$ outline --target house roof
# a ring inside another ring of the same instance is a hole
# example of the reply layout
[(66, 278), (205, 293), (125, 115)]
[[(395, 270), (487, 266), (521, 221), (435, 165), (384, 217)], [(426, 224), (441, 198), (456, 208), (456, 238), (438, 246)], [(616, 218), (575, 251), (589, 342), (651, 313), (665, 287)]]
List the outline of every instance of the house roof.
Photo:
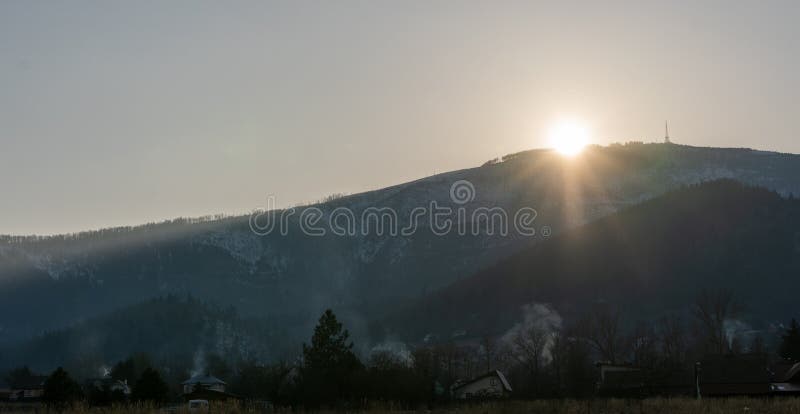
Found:
[(781, 364), (770, 367), (774, 375), (773, 380), (777, 382), (800, 382), (800, 363), (795, 363), (791, 364)]
[(104, 377), (100, 378), (90, 378), (85, 381), (85, 385), (88, 387), (93, 387), (98, 389), (102, 389), (104, 387), (108, 387), (113, 390), (118, 389), (129, 390), (129, 385), (128, 387), (127, 381), (118, 380), (108, 377)]
[(218, 378), (210, 375), (197, 375), (183, 382), (182, 385), (202, 384), (203, 385), (215, 385), (217, 384), (226, 385), (226, 383)]
[(482, 375), (462, 383), (453, 388), (453, 390), (457, 390), (465, 386), (476, 382), (488, 377), (497, 377), (500, 381), (505, 391), (511, 392), (512, 390), (509, 383), (503, 373), (498, 370), (494, 370)]

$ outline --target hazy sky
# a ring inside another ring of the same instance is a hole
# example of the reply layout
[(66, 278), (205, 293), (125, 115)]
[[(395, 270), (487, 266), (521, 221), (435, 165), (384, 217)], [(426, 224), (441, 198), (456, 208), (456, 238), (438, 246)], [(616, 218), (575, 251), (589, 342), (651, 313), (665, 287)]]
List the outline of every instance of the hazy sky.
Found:
[(54, 1), (2, 0), (0, 12), (0, 233), (45, 234), (216, 213), (241, 213), (261, 206), (267, 194), (275, 194), (280, 205), (312, 200), (337, 192), (353, 193), (423, 177), (436, 172), (475, 166), (498, 155), (546, 145), (546, 130), (560, 117), (580, 117), (590, 126), (594, 143), (662, 139), (664, 119), (669, 119), (673, 141), (695, 145), (736, 146), (800, 153), (800, 78), (800, 1), (568, 2), (367, 1), (349, 2)]

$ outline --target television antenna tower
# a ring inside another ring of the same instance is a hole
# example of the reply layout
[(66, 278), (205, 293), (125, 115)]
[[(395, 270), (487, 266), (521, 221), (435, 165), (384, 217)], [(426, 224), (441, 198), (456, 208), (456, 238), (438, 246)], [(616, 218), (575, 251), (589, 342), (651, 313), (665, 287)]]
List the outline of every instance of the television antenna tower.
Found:
[(671, 143), (669, 135), (668, 126), (668, 121), (665, 121), (665, 134), (664, 143), (669, 144)]

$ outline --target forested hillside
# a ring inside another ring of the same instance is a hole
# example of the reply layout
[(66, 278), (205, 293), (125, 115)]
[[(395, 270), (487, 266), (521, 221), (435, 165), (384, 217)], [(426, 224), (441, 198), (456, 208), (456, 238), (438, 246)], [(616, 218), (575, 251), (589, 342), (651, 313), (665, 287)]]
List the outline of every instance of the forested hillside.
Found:
[(511, 214), (523, 207), (536, 209), (536, 236), (472, 234), (433, 235), (429, 220), (421, 219), (415, 233), (394, 235), (369, 233), (344, 236), (311, 237), (296, 231), (261, 236), (251, 231), (247, 217), (212, 218), (205, 220), (177, 220), (144, 226), (48, 237), (4, 237), (0, 243), (0, 343), (8, 344), (63, 327), (153, 298), (170, 294), (189, 295), (211, 303), (234, 306), (242, 315), (268, 319), (281, 341), (268, 344), (277, 350), (295, 348), (313, 326), (316, 315), (332, 306), (357, 336), (367, 334), (367, 321), (392, 312), (517, 252), (521, 248), (544, 240), (544, 227), (554, 235), (686, 185), (726, 177), (786, 194), (800, 194), (800, 160), (799, 156), (740, 149), (700, 148), (676, 145), (636, 143), (588, 148), (577, 158), (567, 159), (551, 151), (536, 150), (510, 155), (481, 167), (446, 173), (375, 191), (330, 199), (312, 206), (298, 206), (290, 222), (293, 226), (304, 209), (319, 208), (323, 215), (320, 223), (329, 224), (331, 211), (342, 206), (358, 216), (369, 207), (395, 210), (401, 228), (410, 224), (410, 212), (433, 202), (452, 208), (462, 207), (451, 199), (451, 185), (465, 179), (474, 187), (473, 199), (464, 205), (468, 212), (481, 207), (500, 207)]
[(747, 186), (731, 180), (723, 180), (689, 187), (643, 203), (525, 249), (511, 257), (424, 299), (394, 317), (377, 324), (378, 331), (402, 332), (404, 337), (417, 342), (429, 333), (445, 339), (462, 330), (470, 337), (501, 334), (521, 319), (524, 305), (535, 303), (548, 303), (567, 321), (575, 321), (597, 303), (609, 304), (622, 311), (629, 321), (653, 319), (668, 312), (687, 313), (701, 291), (730, 290), (744, 306), (741, 322), (763, 330), (797, 315), (797, 292), (800, 286), (800, 201), (764, 189)]
[(267, 344), (280, 342), (281, 332), (269, 320), (241, 318), (233, 307), (224, 308), (204, 303), (191, 297), (166, 296), (116, 310), (105, 316), (92, 318), (69, 327), (46, 333), (17, 346), (10, 346), (0, 350), (0, 371), (24, 364), (28, 365), (36, 371), (48, 371), (61, 365), (82, 378), (103, 376), (103, 370), (133, 354), (146, 354), (162, 368), (167, 368), (179, 378), (192, 370), (197, 360), (205, 361), (215, 356), (226, 361), (250, 360), (255, 361), (268, 361), (285, 357), (277, 354)]

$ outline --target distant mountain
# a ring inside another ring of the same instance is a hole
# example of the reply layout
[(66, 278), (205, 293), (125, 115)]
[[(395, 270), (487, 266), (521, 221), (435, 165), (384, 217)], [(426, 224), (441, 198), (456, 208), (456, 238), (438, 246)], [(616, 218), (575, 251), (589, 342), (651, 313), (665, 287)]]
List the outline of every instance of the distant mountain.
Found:
[(688, 309), (702, 289), (731, 291), (745, 306), (745, 318), (755, 325), (764, 327), (769, 322), (783, 322), (798, 315), (797, 294), (800, 286), (800, 200), (783, 197), (768, 190), (747, 186), (731, 180), (723, 180), (696, 185), (670, 193), (564, 233), (545, 242), (528, 247), (508, 258), (421, 300), (413, 306), (381, 322), (376, 329), (387, 329), (410, 341), (419, 341), (426, 335), (447, 340), (455, 331), (470, 337), (503, 333), (522, 317), (522, 306), (533, 303), (550, 304), (568, 320), (579, 316), (594, 303), (610, 303), (620, 308), (630, 323), (656, 317), (668, 311), (681, 312)]
[[(368, 320), (391, 313), (399, 307), (430, 294), (545, 238), (545, 225), (554, 235), (686, 185), (725, 177), (774, 190), (784, 195), (800, 193), (800, 156), (741, 149), (700, 148), (663, 144), (631, 144), (589, 148), (577, 159), (566, 159), (551, 151), (536, 150), (510, 155), (477, 168), (441, 174), (396, 186), (298, 208), (288, 221), (295, 231), (259, 236), (250, 230), (247, 216), (210, 220), (180, 220), (131, 228), (122, 228), (46, 238), (4, 237), (0, 243), (0, 344), (20, 340), (166, 294), (190, 294), (199, 299), (236, 307), (243, 315), (269, 318), (273, 337), (280, 338), (280, 344), (297, 344), (308, 335), (317, 317), (325, 307), (333, 307), (356, 335), (366, 334)], [(452, 231), (446, 236), (434, 235), (427, 217), (419, 220), (419, 231), (405, 235), (307, 236), (297, 231), (299, 214), (316, 207), (324, 214), (320, 223), (329, 225), (330, 215), (338, 207), (350, 208), (358, 218), (369, 207), (388, 207), (397, 212), (400, 228), (408, 226), (413, 208), (429, 206), (432, 201), (451, 208), (501, 207), (512, 213), (523, 207), (533, 207), (538, 213), (534, 225), (539, 231), (536, 236), (461, 236)], [(452, 202), (451, 186), (462, 179), (474, 186), (474, 199), (463, 205)]]

